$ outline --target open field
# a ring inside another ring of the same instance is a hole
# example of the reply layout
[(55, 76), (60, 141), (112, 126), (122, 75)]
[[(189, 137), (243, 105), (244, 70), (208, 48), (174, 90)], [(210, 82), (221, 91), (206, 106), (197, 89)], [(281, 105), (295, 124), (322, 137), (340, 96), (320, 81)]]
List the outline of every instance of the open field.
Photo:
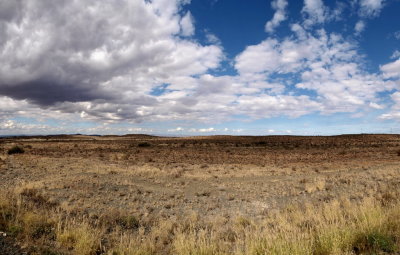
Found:
[[(113, 136), (77, 136), (65, 136), (0, 138), (0, 230), (7, 233), (7, 240), (0, 240), (0, 255), (2, 242), (18, 242), (26, 252), (33, 254), (249, 254), (398, 254), (400, 241), (400, 135), (347, 135), (331, 137), (299, 137), (291, 136), (237, 137), (223, 136), (180, 138), (156, 137), (141, 135)], [(15, 146), (23, 147), (24, 153), (8, 155), (8, 151)]]

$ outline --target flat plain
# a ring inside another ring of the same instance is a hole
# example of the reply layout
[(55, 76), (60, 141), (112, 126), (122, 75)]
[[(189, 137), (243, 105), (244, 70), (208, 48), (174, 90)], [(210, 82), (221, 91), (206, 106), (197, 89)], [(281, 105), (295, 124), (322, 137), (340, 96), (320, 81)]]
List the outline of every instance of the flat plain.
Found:
[[(323, 136), (257, 136), (160, 137), (143, 135), (103, 136), (67, 135), (0, 138), (0, 185), (2, 192), (0, 231), (7, 233), (22, 249), (31, 254), (286, 254), (348, 254), (397, 253), (400, 230), (386, 231), (389, 247), (369, 242), (368, 235), (362, 243), (356, 238), (343, 240), (330, 250), (320, 240), (322, 225), (333, 230), (340, 225), (326, 226), (328, 220), (325, 210), (336, 210), (341, 215), (353, 210), (363, 213), (364, 208), (376, 208), (385, 214), (397, 206), (400, 192), (400, 135), (361, 135)], [(88, 242), (78, 246), (81, 230), (88, 235)], [(285, 233), (297, 240), (276, 239), (275, 233)], [(12, 147), (23, 148), (23, 153), (7, 154)], [(275, 247), (279, 240), (283, 242), (281, 249)], [(355, 224), (349, 215), (349, 222), (343, 225)], [(48, 229), (35, 229), (44, 224)], [(309, 236), (302, 237), (301, 232), (307, 232)], [(267, 238), (274, 240), (272, 245)]]

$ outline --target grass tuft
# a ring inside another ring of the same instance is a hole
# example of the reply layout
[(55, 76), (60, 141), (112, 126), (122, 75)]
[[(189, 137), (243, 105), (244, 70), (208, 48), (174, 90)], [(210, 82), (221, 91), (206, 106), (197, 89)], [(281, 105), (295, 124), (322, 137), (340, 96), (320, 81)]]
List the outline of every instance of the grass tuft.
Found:
[(55, 227), (54, 223), (45, 216), (32, 212), (27, 212), (23, 215), (22, 219), (22, 223), (23, 231), (26, 237), (29, 238), (33, 239), (37, 239), (41, 238), (45, 236), (48, 238), (53, 239), (55, 234), (54, 231), (54, 227)]
[(99, 231), (91, 227), (88, 223), (84, 222), (79, 223), (71, 222), (69, 224), (63, 227), (59, 227), (57, 231), (57, 241), (61, 246), (66, 248), (69, 250), (74, 252), (74, 254), (85, 255), (91, 255), (96, 254), (101, 249), (100, 246), (101, 235)]

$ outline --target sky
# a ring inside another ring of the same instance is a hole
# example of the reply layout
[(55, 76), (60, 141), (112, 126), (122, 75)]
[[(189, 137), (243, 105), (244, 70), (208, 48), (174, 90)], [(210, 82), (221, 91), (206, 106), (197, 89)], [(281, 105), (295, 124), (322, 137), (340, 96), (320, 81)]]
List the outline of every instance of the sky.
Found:
[(302, 1), (286, 0), (81, 0), (62, 1), (46, 0), (0, 0), (0, 135), (61, 134), (127, 134), (139, 133), (176, 136), (213, 135), (329, 135), (352, 133), (400, 133), (400, 11), (400, 0), (306, 0)]

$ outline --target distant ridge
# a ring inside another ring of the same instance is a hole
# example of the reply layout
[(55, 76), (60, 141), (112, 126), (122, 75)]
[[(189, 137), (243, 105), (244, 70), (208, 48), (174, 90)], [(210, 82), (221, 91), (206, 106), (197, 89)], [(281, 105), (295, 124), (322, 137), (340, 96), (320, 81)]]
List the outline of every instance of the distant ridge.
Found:
[(112, 138), (119, 139), (117, 138), (144, 139), (155, 139), (159, 138), (182, 139), (210, 139), (214, 140), (233, 139), (258, 138), (270, 139), (273, 138), (310, 138), (314, 137), (327, 138), (338, 138), (357, 139), (371, 137), (389, 137), (391, 136), (396, 137), (400, 136), (400, 134), (395, 134), (373, 133), (370, 134), (364, 133), (360, 134), (351, 134), (329, 135), (253, 135), (218, 135), (196, 136), (166, 136), (160, 135), (138, 134), (110, 135), (106, 135), (92, 134), (88, 135), (82, 134), (65, 134), (43, 135), (0, 135), (0, 139), (61, 139), (80, 139), (85, 138), (91, 139)]

